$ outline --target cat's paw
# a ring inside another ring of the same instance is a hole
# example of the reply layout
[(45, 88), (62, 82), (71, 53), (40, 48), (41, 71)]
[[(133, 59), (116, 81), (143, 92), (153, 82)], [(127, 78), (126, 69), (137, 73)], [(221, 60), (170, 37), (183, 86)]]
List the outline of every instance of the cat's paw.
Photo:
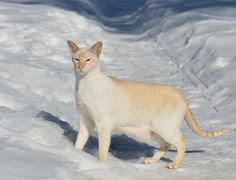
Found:
[(167, 168), (172, 169), (177, 169), (179, 166), (179, 164), (174, 162), (172, 162), (168, 164)]
[(151, 157), (152, 158), (146, 158), (144, 162), (146, 163), (144, 164), (152, 164), (157, 162), (157, 160)]

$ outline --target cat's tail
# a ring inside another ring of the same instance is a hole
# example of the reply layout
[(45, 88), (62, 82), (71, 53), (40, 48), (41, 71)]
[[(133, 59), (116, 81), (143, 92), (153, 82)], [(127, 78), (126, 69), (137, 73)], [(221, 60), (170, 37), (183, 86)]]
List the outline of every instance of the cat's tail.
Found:
[(189, 107), (187, 106), (185, 117), (185, 119), (190, 128), (197, 134), (202, 136), (205, 137), (209, 138), (216, 137), (222, 135), (229, 130), (223, 128), (219, 130), (213, 131), (207, 131), (201, 128), (194, 117)]

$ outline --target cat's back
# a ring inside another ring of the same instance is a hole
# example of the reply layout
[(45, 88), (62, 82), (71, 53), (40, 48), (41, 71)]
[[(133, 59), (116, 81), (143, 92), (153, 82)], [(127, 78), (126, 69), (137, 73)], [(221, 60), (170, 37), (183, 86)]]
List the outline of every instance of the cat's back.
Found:
[(167, 96), (171, 98), (175, 97), (178, 98), (183, 98), (182, 94), (179, 90), (174, 87), (168, 85), (156, 83), (152, 83), (133, 81), (127, 81), (121, 80), (111, 77), (112, 80), (115, 86), (120, 89), (126, 92), (127, 93), (132, 94), (138, 96), (152, 96), (149, 98), (154, 98), (155, 96), (164, 97), (162, 96)]

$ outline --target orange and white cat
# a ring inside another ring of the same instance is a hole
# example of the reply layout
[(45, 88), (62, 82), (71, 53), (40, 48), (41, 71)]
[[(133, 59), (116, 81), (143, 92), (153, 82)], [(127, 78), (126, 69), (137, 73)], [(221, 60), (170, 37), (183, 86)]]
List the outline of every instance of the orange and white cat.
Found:
[(159, 151), (155, 153), (152, 157), (145, 160), (146, 164), (156, 163), (166, 153), (171, 145), (175, 146), (177, 150), (177, 154), (172, 162), (168, 164), (168, 168), (173, 169), (178, 168), (183, 158), (185, 152), (186, 146), (184, 137), (180, 129), (180, 122), (185, 119), (190, 128), (196, 133), (205, 137), (215, 137), (224, 134), (225, 129), (210, 132), (206, 131), (200, 127), (194, 118), (182, 94), (176, 89), (170, 86), (159, 84), (144, 83), (124, 81), (109, 77), (101, 72), (98, 65), (102, 47), (102, 43), (98, 42), (89, 48), (79, 48), (73, 41), (67, 41), (73, 61), (76, 79), (76, 89), (75, 93), (76, 99), (76, 103), (80, 118), (80, 128), (75, 145), (75, 148), (82, 149), (87, 141), (91, 132), (95, 127), (97, 128), (99, 145), (99, 160), (107, 160), (112, 131), (116, 131), (131, 135), (142, 140), (152, 139), (158, 141), (160, 145)]

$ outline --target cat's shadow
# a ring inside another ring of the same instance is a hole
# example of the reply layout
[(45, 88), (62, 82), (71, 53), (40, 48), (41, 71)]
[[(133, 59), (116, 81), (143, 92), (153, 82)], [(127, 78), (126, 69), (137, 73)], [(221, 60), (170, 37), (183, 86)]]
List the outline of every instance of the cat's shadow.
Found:
[[(141, 157), (149, 157), (153, 155), (154, 151), (159, 149), (155, 147), (144, 143), (139, 142), (125, 135), (115, 135), (117, 136), (112, 136), (111, 141), (110, 149), (109, 152), (114, 156), (120, 159), (125, 160), (129, 160), (138, 159)], [(63, 134), (70, 142), (75, 143), (76, 138), (78, 133), (68, 122), (64, 121), (48, 112), (44, 111), (40, 111), (36, 116), (36, 117), (53, 123), (57, 125), (64, 130)], [(90, 136), (89, 140), (88, 141), (85, 146), (84, 150), (88, 153), (94, 155), (94, 151), (97, 151), (98, 147), (98, 140), (96, 136)], [(190, 151), (186, 151), (186, 153), (202, 153), (206, 150), (192, 150)], [(167, 158), (164, 157), (160, 159), (163, 161), (170, 162), (171, 160)], [(169, 152), (176, 152), (176, 150), (170, 149)]]

